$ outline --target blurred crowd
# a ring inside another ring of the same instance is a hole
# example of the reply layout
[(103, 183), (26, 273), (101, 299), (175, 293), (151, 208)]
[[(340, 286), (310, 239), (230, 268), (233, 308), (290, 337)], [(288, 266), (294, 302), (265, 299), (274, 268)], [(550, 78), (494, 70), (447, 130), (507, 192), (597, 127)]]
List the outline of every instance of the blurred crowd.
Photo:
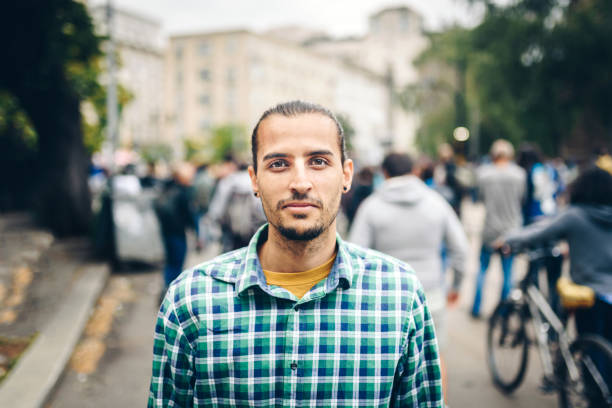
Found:
[[(513, 287), (513, 252), (502, 250), (507, 241), (526, 243), (539, 241), (521, 231), (529, 225), (549, 225), (574, 205), (591, 205), (604, 212), (602, 224), (607, 228), (605, 210), (612, 217), (612, 182), (604, 176), (612, 174), (612, 157), (605, 149), (599, 150), (589, 160), (579, 163), (559, 158), (545, 158), (535, 145), (523, 144), (516, 151), (510, 141), (498, 140), (493, 143), (489, 153), (476, 163), (455, 155), (450, 144), (439, 145), (436, 157), (389, 153), (380, 165), (357, 168), (351, 189), (343, 197), (338, 218), (338, 231), (352, 242), (381, 251), (408, 262), (415, 270), (426, 291), (443, 353), (445, 341), (445, 310), (456, 303), (466, 270), (468, 242), (461, 220), (461, 207), (466, 200), (483, 202), (486, 214), (481, 234), (480, 267), (476, 272), (475, 293), (470, 312), (475, 319), (480, 317), (483, 297), (493, 295), (483, 293), (491, 256), (500, 256), (503, 282), (499, 299), (504, 299)], [(245, 246), (253, 234), (266, 220), (259, 198), (253, 195), (247, 164), (228, 154), (220, 163), (182, 162), (169, 166), (157, 163), (128, 162), (108, 184), (108, 172), (100, 167), (92, 167), (89, 185), (97, 198), (96, 210), (115, 223), (115, 257), (146, 258), (156, 251), (164, 260), (164, 280), (166, 287), (182, 272), (191, 237), (195, 250), (216, 243), (223, 253)], [(586, 273), (573, 261), (572, 278), (585, 285), (594, 287), (602, 303), (602, 318), (609, 319), (612, 300), (612, 283), (609, 272), (602, 279), (600, 269), (612, 265), (612, 254), (600, 256), (601, 263)], [(546, 269), (549, 284), (553, 285), (561, 274), (562, 257), (550, 257), (528, 267)], [(600, 190), (599, 195), (588, 191), (586, 202), (576, 203), (577, 184)], [(566, 241), (563, 252), (567, 256), (572, 245), (570, 233), (566, 231), (546, 240)], [(594, 170), (600, 178), (596, 187), (589, 180)], [(610, 338), (610, 327), (600, 332)], [(558, 308), (558, 299), (551, 297), (551, 303)], [(574, 249), (572, 257), (579, 258), (579, 250)], [(447, 272), (453, 272), (452, 280), (446, 277)], [(611, 251), (602, 247), (601, 254)]]

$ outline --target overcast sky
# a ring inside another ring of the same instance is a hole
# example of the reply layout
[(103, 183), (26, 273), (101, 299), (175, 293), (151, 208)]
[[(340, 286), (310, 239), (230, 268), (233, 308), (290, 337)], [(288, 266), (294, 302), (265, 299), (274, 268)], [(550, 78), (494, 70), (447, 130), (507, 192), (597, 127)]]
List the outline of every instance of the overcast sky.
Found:
[[(283, 25), (296, 24), (325, 31), (334, 36), (360, 35), (366, 33), (369, 15), (385, 7), (408, 5), (422, 14), (428, 28), (436, 29), (455, 22), (468, 25), (477, 20), (478, 13), (475, 9), (469, 10), (465, 5), (465, 0), (410, 0), (400, 1), (378, 0), (173, 0), (111, 0), (115, 6), (141, 13), (161, 22), (164, 34), (171, 34), (224, 29), (247, 28), (259, 31)], [(89, 0), (94, 4), (105, 4), (107, 0)]]

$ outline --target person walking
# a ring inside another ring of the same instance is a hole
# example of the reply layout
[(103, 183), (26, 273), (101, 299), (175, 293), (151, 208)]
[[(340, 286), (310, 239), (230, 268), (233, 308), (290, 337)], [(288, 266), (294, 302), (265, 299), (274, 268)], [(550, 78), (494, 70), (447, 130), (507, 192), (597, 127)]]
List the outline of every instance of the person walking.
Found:
[[(475, 294), (471, 314), (475, 318), (479, 317), (485, 279), (491, 256), (496, 250), (490, 245), (504, 234), (521, 226), (522, 222), (521, 206), (525, 194), (526, 178), (525, 171), (513, 162), (514, 148), (507, 140), (499, 139), (492, 144), (490, 151), (492, 164), (486, 164), (480, 167), (477, 172), (477, 184), (486, 212), (482, 234), (482, 244), (480, 254), (480, 269), (477, 276)], [(503, 283), (501, 293), (501, 299), (505, 298), (510, 292), (512, 285), (512, 271), (513, 255), (496, 251), (500, 255), (503, 275)]]
[[(400, 153), (390, 153), (383, 159), (382, 166), (385, 181), (377, 191), (363, 202), (356, 215), (349, 237), (350, 241), (368, 248), (374, 249), (398, 258), (412, 266), (423, 286), (433, 319), (439, 346), (443, 352), (446, 342), (446, 307), (457, 304), (459, 296), (459, 288), (465, 273), (465, 263), (467, 258), (468, 242), (462, 226), (454, 210), (444, 198), (413, 174), (413, 161), (409, 155)], [(445, 274), (441, 258), (441, 249), (445, 247), (450, 266), (454, 273), (453, 282), (450, 289), (446, 287)], [(443, 382), (446, 383), (445, 370), (442, 371)]]
[(155, 332), (152, 376), (148, 407), (251, 406), (378, 406), (443, 407), (438, 350), (432, 319), (421, 285), (408, 265), (392, 257), (343, 241), (336, 232), (336, 219), (342, 194), (350, 188), (354, 164), (345, 155), (343, 131), (335, 116), (327, 108), (300, 101), (282, 103), (264, 112), (252, 133), (253, 164), (249, 169), (253, 191), (261, 200), (268, 222), (255, 233), (247, 247), (223, 255), (183, 272), (172, 284), (160, 309)]
[[(165, 254), (164, 279), (164, 288), (167, 289), (172, 281), (181, 273), (187, 252), (187, 245), (186, 228), (192, 228), (198, 237), (199, 228), (197, 222), (194, 195), (191, 185), (196, 170), (188, 163), (179, 163), (173, 171), (173, 178), (167, 182), (159, 197), (154, 200), (154, 209), (159, 221)], [(199, 248), (200, 243), (196, 240)]]

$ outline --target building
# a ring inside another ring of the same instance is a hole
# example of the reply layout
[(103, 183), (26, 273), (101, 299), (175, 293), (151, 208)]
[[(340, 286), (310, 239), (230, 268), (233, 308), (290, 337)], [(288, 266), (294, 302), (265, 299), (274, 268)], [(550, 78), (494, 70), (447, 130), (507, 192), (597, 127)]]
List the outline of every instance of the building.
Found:
[[(119, 145), (125, 147), (137, 147), (161, 141), (162, 108), (164, 67), (163, 50), (163, 45), (160, 22), (137, 13), (113, 7), (113, 36), (118, 59), (117, 82), (130, 93), (131, 99), (121, 112), (118, 131)], [(107, 14), (107, 8), (104, 4), (90, 7), (90, 12), (98, 35), (108, 35)]]
[(368, 32), (365, 36), (335, 39), (319, 36), (314, 36), (304, 41), (303, 45), (314, 52), (339, 59), (354, 65), (363, 67), (386, 79), (389, 90), (390, 108), (387, 112), (388, 146), (400, 150), (412, 150), (414, 146), (414, 138), (419, 126), (419, 119), (417, 113), (406, 113), (397, 104), (396, 96), (404, 91), (406, 87), (419, 81), (420, 75), (414, 64), (415, 59), (428, 47), (428, 41), (423, 29), (423, 18), (409, 7), (394, 7), (384, 9), (370, 16)]
[[(356, 132), (352, 141), (355, 159), (365, 164), (379, 163), (390, 144), (390, 135), (411, 133), (412, 129), (404, 125), (410, 121), (406, 113), (390, 105), (389, 88), (386, 78), (359, 65), (315, 52), (293, 41), (280, 38), (276, 35), (255, 33), (243, 30), (172, 36), (166, 52), (165, 101), (164, 107), (165, 117), (164, 132), (175, 147), (185, 138), (206, 138), (214, 127), (226, 124), (239, 124), (250, 131), (264, 110), (282, 101), (301, 99), (319, 103), (330, 108), (350, 122)], [(397, 118), (389, 129), (389, 111)]]

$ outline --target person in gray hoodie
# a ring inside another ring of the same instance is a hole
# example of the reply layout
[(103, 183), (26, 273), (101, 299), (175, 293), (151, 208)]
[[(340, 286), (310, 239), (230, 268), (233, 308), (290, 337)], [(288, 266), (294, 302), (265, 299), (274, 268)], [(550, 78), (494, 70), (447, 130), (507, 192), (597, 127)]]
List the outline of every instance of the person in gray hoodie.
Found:
[[(413, 167), (412, 159), (407, 154), (391, 153), (385, 157), (382, 165), (385, 181), (378, 190), (364, 201), (358, 209), (350, 232), (349, 241), (393, 256), (410, 264), (423, 285), (434, 321), (439, 343), (444, 344), (444, 313), (447, 303), (456, 303), (461, 282), (464, 276), (468, 245), (467, 237), (459, 220), (452, 208), (440, 194), (430, 188), (412, 173)], [(447, 291), (441, 260), (441, 248), (445, 243), (449, 257), (449, 265), (455, 271), (451, 288)]]
[(570, 253), (570, 276), (575, 283), (591, 287), (596, 293), (595, 305), (589, 309), (578, 309), (576, 313), (576, 326), (580, 334), (589, 332), (599, 334), (612, 342), (612, 175), (596, 166), (585, 170), (569, 187), (570, 203), (568, 209), (552, 219), (533, 224), (521, 230), (509, 233), (496, 243), (497, 248), (505, 244), (505, 250), (509, 251), (509, 247), (519, 248), (562, 239), (568, 242)]

